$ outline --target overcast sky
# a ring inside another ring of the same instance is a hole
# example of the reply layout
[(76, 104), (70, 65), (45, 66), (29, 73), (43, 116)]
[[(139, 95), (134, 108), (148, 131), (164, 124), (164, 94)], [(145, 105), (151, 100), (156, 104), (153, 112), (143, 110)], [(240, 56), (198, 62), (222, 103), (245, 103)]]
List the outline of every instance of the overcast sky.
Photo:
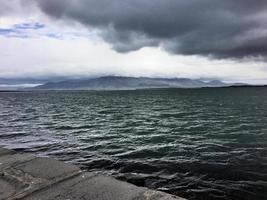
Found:
[(253, 1), (249, 0), (2, 0), (0, 8), (0, 78), (22, 78), (51, 79), (58, 77), (88, 77), (108, 75), (166, 77), (178, 77), (216, 79), (233, 82), (243, 82), (259, 84), (267, 84), (267, 0), (261, 0)]

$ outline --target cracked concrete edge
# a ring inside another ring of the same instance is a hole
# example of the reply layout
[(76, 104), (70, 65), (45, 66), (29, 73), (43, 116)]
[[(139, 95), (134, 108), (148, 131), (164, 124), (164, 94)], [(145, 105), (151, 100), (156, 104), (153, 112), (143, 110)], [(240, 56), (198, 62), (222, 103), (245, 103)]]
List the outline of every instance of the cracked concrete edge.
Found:
[[(79, 168), (68, 171), (67, 172), (55, 177), (55, 178), (48, 179), (37, 176), (32, 175), (32, 174), (21, 169), (19, 168), (24, 165), (28, 165), (38, 159), (46, 159), (44, 158), (32, 157), (34, 158), (25, 161), (19, 162), (17, 162), (8, 167), (7, 167), (3, 170), (2, 170), (6, 178), (12, 179), (20, 183), (26, 187), (22, 191), (17, 191), (14, 195), (10, 196), (7, 200), (20, 199), (26, 196), (35, 192), (43, 189), (47, 187), (53, 187), (53, 185), (72, 178), (82, 173), (82, 172)], [(66, 164), (69, 166), (71, 165)], [(48, 159), (51, 160), (53, 159)]]
[[(49, 158), (40, 158), (28, 153), (18, 153), (15, 151), (3, 148), (0, 147), (0, 180), (5, 182), (9, 185), (13, 185), (15, 191), (5, 199), (11, 200), (16, 199), (20, 199), (27, 195), (46, 187), (71, 178), (81, 173), (81, 169), (76, 166), (68, 164)], [(62, 167), (62, 173), (58, 174), (54, 177), (46, 179), (48, 177), (43, 177), (39, 176), (40, 174), (35, 175), (31, 173), (32, 171), (28, 173), (23, 168), (23, 166), (31, 166), (31, 168), (36, 170), (40, 173), (43, 171), (48, 174), (52, 172), (44, 168), (36, 166), (35, 160), (36, 161), (40, 160), (45, 163), (47, 162), (50, 163), (49, 167), (53, 168)], [(0, 199), (2, 199), (1, 196), (0, 194)]]
[(143, 199), (141, 200), (186, 200), (186, 199), (176, 196), (172, 195), (162, 192), (154, 190), (149, 189), (147, 190), (143, 193)]
[[(55, 179), (52, 181), (44, 182), (43, 183), (41, 179), (39, 179), (41, 181), (36, 181), (33, 185), (29, 185), (29, 187), (24, 190), (23, 190), (8, 198), (7, 200), (11, 200), (22, 199), (27, 196), (40, 191), (47, 188), (48, 187), (52, 187), (55, 185), (65, 181), (69, 179), (71, 179), (76, 176), (80, 174), (82, 172), (80, 171), (76, 172), (74, 172), (63, 177), (57, 178), (59, 179)], [(39, 178), (35, 178), (37, 179)]]

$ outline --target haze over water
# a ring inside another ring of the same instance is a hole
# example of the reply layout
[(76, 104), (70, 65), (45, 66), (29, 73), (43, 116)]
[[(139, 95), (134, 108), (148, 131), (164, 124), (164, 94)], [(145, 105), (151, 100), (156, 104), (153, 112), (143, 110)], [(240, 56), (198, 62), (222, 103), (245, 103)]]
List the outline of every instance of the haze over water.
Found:
[(50, 156), (80, 165), (87, 170), (104, 172), (137, 185), (158, 189), (190, 199), (227, 199), (238, 200), (265, 199), (267, 194), (267, 87), (262, 88), (236, 88), (180, 89), (121, 91), (86, 91), (14, 92), (0, 93), (0, 144), (10, 148), (31, 152), (44, 156)]

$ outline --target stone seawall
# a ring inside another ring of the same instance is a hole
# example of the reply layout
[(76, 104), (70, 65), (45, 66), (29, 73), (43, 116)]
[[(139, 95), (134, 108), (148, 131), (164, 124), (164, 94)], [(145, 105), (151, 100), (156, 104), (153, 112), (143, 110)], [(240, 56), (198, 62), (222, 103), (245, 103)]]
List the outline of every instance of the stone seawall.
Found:
[(185, 199), (157, 191), (135, 186), (129, 183), (120, 181), (108, 176), (102, 175), (98, 173), (93, 173), (82, 171), (77, 166), (59, 161), (49, 158), (40, 158), (30, 154), (17, 152), (0, 147), (0, 200), (13, 200), (17, 199), (30, 200), (185, 200)]

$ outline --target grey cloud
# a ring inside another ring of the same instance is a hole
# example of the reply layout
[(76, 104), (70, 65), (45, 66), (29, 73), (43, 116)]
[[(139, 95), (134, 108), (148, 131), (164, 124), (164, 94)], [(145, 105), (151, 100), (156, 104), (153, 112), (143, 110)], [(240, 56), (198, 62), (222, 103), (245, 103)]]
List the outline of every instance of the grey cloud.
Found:
[(112, 27), (111, 27), (104, 29), (101, 34), (101, 35), (105, 40), (106, 41), (112, 44), (113, 49), (114, 49), (119, 52), (125, 53), (126, 52), (137, 50), (143, 47), (148, 46), (156, 46), (160, 45), (158, 40), (153, 38), (149, 38), (144, 34), (126, 30), (120, 31), (118, 31)]
[(200, 55), (211, 56), (219, 58), (238, 58), (254, 56), (267, 57), (267, 0), (257, 0), (257, 2), (249, 0), (142, 0), (55, 0), (37, 0), (39, 6), (43, 12), (52, 17), (62, 20), (73, 20), (81, 23), (86, 26), (95, 27), (102, 30), (102, 37), (108, 42), (112, 44), (114, 49), (121, 52), (125, 52), (135, 50), (147, 46), (160, 46), (172, 53), (188, 55)]
[(35, 8), (35, 0), (9, 0), (7, 1), (1, 1), (0, 12), (0, 17), (5, 16), (10, 16), (8, 17), (15, 16), (26, 15), (30, 12), (32, 12)]
[(17, 6), (16, 5), (14, 1), (12, 0), (9, 1), (11, 2), (5, 2), (7, 1), (1, 2), (0, 11), (0, 17), (3, 16), (10, 14), (10, 13), (16, 9), (13, 8)]

